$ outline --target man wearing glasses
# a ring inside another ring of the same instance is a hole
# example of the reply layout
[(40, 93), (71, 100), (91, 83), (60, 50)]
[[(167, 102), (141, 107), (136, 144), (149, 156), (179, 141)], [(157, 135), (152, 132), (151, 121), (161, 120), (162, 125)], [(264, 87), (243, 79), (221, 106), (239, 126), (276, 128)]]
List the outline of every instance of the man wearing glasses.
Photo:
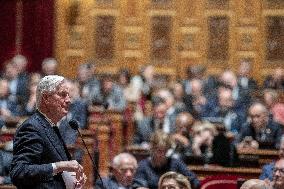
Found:
[(275, 164), (275, 166), (273, 172), (273, 179), (272, 183), (273, 189), (284, 189), (284, 158), (282, 158), (278, 160)]

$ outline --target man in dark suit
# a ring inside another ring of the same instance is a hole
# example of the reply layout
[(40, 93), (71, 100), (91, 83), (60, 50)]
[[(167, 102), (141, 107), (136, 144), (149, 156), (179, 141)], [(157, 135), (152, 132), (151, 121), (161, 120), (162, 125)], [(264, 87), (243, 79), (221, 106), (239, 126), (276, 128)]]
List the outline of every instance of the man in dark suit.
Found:
[(139, 144), (143, 146), (144, 147), (148, 147), (150, 139), (151, 134), (157, 130), (162, 128), (163, 126), (167, 108), (164, 100), (163, 98), (154, 96), (152, 100), (153, 108), (153, 115), (146, 117), (139, 121), (138, 122), (136, 127), (134, 136), (133, 141), (134, 144)]
[(104, 188), (103, 185), (107, 188), (108, 189), (133, 189), (132, 184), (133, 178), (137, 168), (137, 162), (135, 158), (135, 157), (128, 153), (122, 153), (117, 155), (113, 158), (113, 159), (111, 167), (112, 169), (112, 174), (109, 176), (102, 179), (102, 180), (104, 184), (102, 185), (102, 182), (99, 180), (97, 180), (95, 188), (98, 189), (104, 189)]
[(248, 119), (249, 121), (243, 125), (238, 139), (237, 140), (237, 144), (238, 142), (240, 147), (247, 145), (248, 141), (247, 141), (249, 137), (250, 139), (249, 143), (252, 145), (248, 145), (251, 147), (263, 149), (279, 149), (281, 136), (282, 136), (282, 130), (281, 126), (269, 118), (269, 113), (267, 109), (264, 104), (257, 102), (255, 102), (250, 106), (249, 111), (249, 115)]
[(68, 112), (70, 101), (68, 86), (67, 88), (64, 77), (55, 75), (50, 75), (41, 79), (37, 87), (37, 111), (29, 118), (17, 129), (14, 140), (13, 153), (13, 158), (11, 166), (11, 171), (10, 175), (13, 183), (15, 185), (20, 189), (45, 189), (82, 188), (86, 180), (86, 177), (83, 172), (83, 167), (76, 161), (71, 159), (71, 157), (56, 125)]

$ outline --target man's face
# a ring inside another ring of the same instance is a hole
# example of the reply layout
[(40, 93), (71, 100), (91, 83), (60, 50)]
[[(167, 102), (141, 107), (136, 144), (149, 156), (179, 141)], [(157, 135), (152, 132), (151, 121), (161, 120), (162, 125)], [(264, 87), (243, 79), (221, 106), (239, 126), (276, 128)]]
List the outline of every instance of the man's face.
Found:
[(113, 173), (117, 181), (124, 186), (130, 186), (132, 183), (134, 175), (136, 171), (136, 166), (134, 162), (129, 159), (123, 159), (120, 166), (118, 168), (114, 168), (114, 169)]
[(6, 97), (7, 97), (8, 93), (9, 93), (9, 89), (8, 82), (7, 80), (0, 80), (0, 97), (3, 97), (1, 98)]
[(58, 121), (68, 113), (70, 102), (69, 89), (66, 82), (64, 82), (58, 86), (57, 90), (53, 93), (47, 94), (46, 105), (50, 112), (54, 112), (54, 119)]
[(225, 89), (222, 90), (222, 88), (219, 92), (219, 104), (222, 110), (228, 110), (232, 108), (233, 106), (233, 99), (231, 90)]
[(249, 116), (251, 120), (252, 124), (253, 127), (257, 129), (265, 127), (267, 123), (268, 119), (268, 115), (263, 111), (261, 107), (257, 106), (253, 107), (252, 107), (249, 112)]
[(275, 166), (273, 172), (273, 183), (274, 189), (283, 189), (284, 185), (284, 159), (282, 159), (278, 160), (275, 164)]
[(154, 147), (151, 147), (151, 152), (150, 150), (151, 157), (151, 161), (154, 167), (161, 167), (165, 165), (167, 161), (167, 156), (166, 156), (168, 149), (167, 147), (156, 146), (152, 146)]
[(160, 104), (155, 106), (154, 109), (154, 117), (160, 120), (164, 119), (166, 112), (167, 108), (165, 104), (166, 103), (162, 103)]

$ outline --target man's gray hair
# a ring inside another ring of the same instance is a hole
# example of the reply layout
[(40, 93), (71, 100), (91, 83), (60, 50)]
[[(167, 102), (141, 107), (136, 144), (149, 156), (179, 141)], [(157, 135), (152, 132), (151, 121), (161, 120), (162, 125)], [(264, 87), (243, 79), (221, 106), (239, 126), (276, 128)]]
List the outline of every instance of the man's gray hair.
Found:
[(133, 162), (136, 169), (137, 165), (137, 161), (136, 158), (132, 155), (128, 153), (121, 153), (117, 155), (113, 158), (112, 165), (113, 168), (119, 168), (121, 166), (122, 160), (127, 159)]
[(36, 104), (37, 108), (38, 108), (41, 102), (42, 97), (42, 93), (43, 94), (47, 92), (49, 93), (51, 92), (55, 92), (57, 88), (62, 82), (65, 78), (61, 76), (55, 75), (49, 75), (44, 77), (39, 81), (39, 82), (37, 86), (36, 95)]

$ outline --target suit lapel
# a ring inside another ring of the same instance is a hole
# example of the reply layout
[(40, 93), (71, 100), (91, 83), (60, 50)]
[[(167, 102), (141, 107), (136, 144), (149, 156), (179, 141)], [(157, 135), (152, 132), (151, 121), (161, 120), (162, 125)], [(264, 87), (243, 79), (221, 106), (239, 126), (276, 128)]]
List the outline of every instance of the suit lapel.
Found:
[(55, 149), (62, 160), (67, 160), (67, 156), (66, 155), (63, 147), (55, 132), (52, 128), (52, 127), (48, 121), (44, 118), (44, 116), (39, 113), (38, 112), (39, 116), (39, 121), (43, 127), (47, 137), (52, 145)]

